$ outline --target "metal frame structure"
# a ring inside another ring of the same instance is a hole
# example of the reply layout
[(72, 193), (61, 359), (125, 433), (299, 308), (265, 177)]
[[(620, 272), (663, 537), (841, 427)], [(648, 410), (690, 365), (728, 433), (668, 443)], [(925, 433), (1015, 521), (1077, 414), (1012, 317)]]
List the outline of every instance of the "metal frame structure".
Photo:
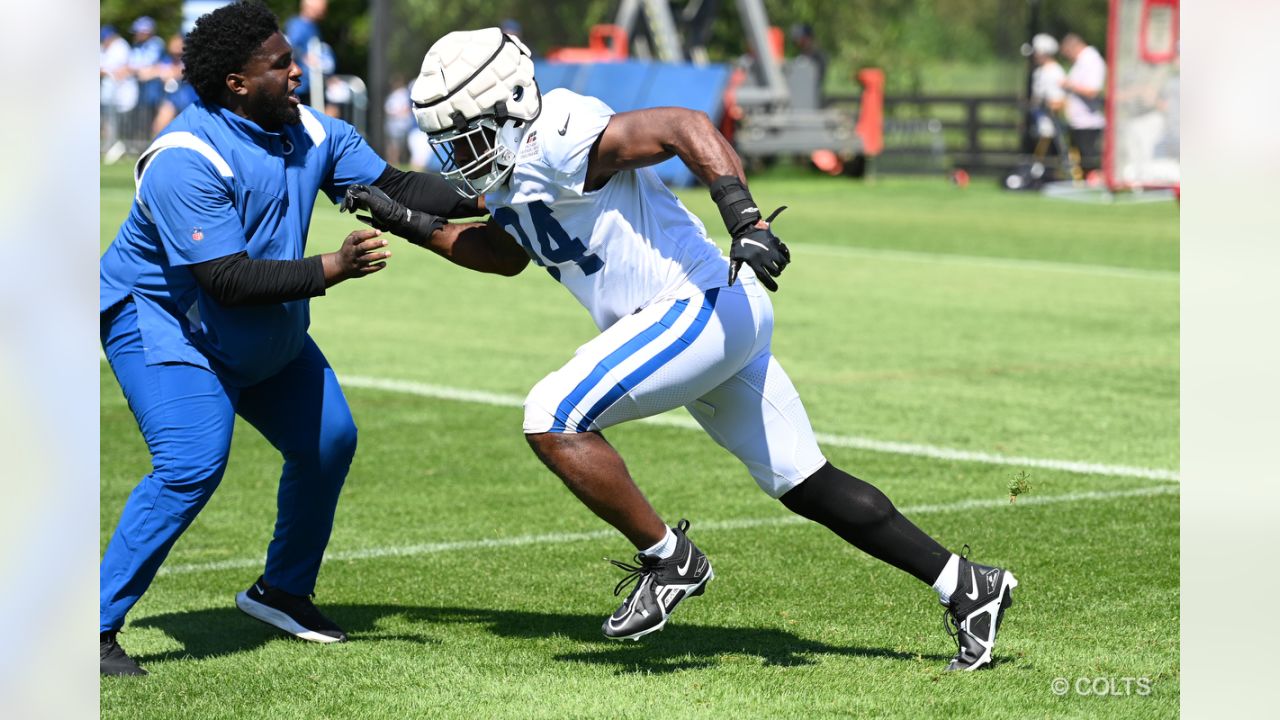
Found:
[[(796, 108), (785, 74), (782, 59), (776, 56), (769, 41), (770, 24), (763, 0), (735, 0), (752, 60), (741, 84), (733, 89), (734, 102), (743, 112), (734, 140), (740, 154), (746, 157), (769, 157), (783, 155), (807, 155), (817, 150), (831, 150), (846, 159), (863, 153), (864, 145), (857, 131), (856, 117), (847, 110), (821, 107)], [(686, 44), (667, 0), (622, 0), (614, 23), (624, 30), (631, 41), (633, 56), (641, 58), (652, 58), (666, 62), (705, 62), (706, 54), (699, 41), (705, 37), (720, 0), (690, 0), (681, 14), (684, 25), (696, 39)]]

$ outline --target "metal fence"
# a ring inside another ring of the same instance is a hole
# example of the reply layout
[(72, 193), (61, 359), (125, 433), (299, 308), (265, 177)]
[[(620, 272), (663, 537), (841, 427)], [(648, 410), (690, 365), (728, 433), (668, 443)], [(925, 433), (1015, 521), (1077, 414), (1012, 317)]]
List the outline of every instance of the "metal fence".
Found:
[[(1023, 106), (1017, 95), (992, 95), (976, 96), (946, 95), (928, 96), (924, 95), (894, 96), (884, 97), (884, 148), (876, 163), (877, 172), (900, 173), (931, 172), (962, 168), (974, 174), (993, 174), (1006, 171), (1022, 159), (1024, 151), (1021, 134)], [(860, 98), (857, 94), (827, 97), (828, 104), (856, 111)]]
[[(100, 149), (104, 163), (113, 163), (127, 156), (136, 156), (146, 149), (156, 135), (162, 130), (165, 123), (173, 117), (171, 110), (166, 114), (163, 102), (151, 103), (145, 101), (145, 94), (134, 93), (126, 98), (131, 102), (120, 102), (118, 98), (100, 104)], [(367, 131), (369, 98), (366, 85), (360, 77), (352, 75), (332, 75), (325, 79), (325, 112), (350, 123), (363, 135)]]

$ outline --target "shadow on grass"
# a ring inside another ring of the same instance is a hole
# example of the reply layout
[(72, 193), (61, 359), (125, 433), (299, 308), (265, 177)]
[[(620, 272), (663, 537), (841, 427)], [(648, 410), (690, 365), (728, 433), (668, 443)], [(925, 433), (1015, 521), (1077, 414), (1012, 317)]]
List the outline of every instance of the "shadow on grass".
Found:
[[(901, 661), (926, 660), (944, 662), (949, 657), (935, 654), (922, 655), (881, 648), (843, 647), (799, 637), (793, 633), (773, 628), (709, 626), (677, 623), (663, 632), (651, 635), (636, 643), (605, 640), (600, 632), (601, 616), (577, 614), (558, 614), (494, 609), (413, 607), (392, 605), (336, 605), (324, 605), (324, 611), (346, 629), (352, 642), (398, 641), (434, 645), (442, 642), (431, 634), (446, 630), (449, 625), (476, 625), (501, 638), (536, 641), (569, 639), (586, 647), (552, 656), (552, 660), (611, 666), (618, 673), (662, 673), (715, 666), (740, 657), (755, 657), (772, 666), (798, 666), (816, 663), (815, 656), (826, 655), (880, 658)], [(181, 644), (184, 649), (136, 657), (142, 663), (185, 658), (200, 659), (250, 651), (282, 636), (280, 632), (249, 617), (234, 608), (217, 608), (153, 616), (137, 620), (133, 627), (159, 629)]]

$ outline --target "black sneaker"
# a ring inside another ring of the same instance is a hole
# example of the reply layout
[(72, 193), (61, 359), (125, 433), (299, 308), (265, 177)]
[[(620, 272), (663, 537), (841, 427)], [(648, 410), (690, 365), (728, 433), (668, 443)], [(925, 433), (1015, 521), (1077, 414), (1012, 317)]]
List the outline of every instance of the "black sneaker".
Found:
[(105, 676), (137, 676), (148, 675), (147, 671), (140, 667), (123, 649), (116, 640), (117, 631), (100, 633), (100, 675)]
[(645, 635), (662, 629), (672, 613), (684, 598), (701, 595), (714, 574), (707, 558), (685, 535), (689, 525), (688, 520), (681, 520), (673, 530), (677, 539), (676, 550), (671, 557), (664, 559), (637, 554), (634, 558), (639, 565), (633, 566), (617, 561), (610, 561), (616, 566), (630, 573), (616, 585), (614, 594), (618, 595), (629, 584), (635, 581), (635, 587), (615, 613), (603, 623), (602, 631), (607, 638), (618, 640), (638, 640)]
[(261, 576), (248, 590), (238, 593), (236, 597), (236, 606), (252, 617), (302, 639), (322, 643), (342, 642), (347, 639), (345, 632), (335, 623), (320, 612), (312, 602), (310, 597), (293, 595), (267, 585)]
[(1009, 571), (995, 567), (978, 565), (967, 560), (968, 547), (966, 545), (958, 566), (959, 577), (957, 587), (944, 614), (944, 626), (957, 642), (958, 651), (946, 670), (972, 671), (990, 664), (997, 634), (1006, 609), (1012, 605), (1012, 589), (1018, 586), (1018, 581)]

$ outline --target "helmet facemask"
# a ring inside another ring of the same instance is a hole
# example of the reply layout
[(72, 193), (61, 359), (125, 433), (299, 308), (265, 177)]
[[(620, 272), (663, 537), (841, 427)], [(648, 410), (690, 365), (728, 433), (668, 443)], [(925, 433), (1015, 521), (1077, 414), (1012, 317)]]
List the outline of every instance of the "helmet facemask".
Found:
[(484, 115), (468, 121), (455, 113), (455, 127), (428, 135), (429, 144), (442, 166), (442, 174), (463, 197), (472, 198), (482, 196), (502, 184), (510, 174), (515, 164), (517, 151), (528, 125), (518, 119), (507, 117), (500, 121), (498, 115)]

